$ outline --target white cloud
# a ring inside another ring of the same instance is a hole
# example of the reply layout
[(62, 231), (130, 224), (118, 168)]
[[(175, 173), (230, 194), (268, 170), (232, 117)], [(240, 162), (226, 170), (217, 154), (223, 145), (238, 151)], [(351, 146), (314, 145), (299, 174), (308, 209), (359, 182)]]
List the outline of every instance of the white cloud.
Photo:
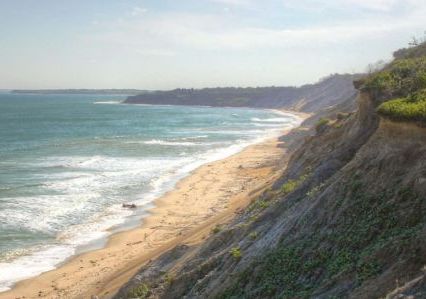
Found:
[[(332, 20), (326, 19), (320, 23), (296, 22), (288, 27), (276, 20), (256, 20), (252, 17), (258, 15), (252, 10), (239, 15), (237, 7), (231, 6), (231, 13), (224, 13), (215, 6), (214, 13), (195, 11), (189, 13), (151, 10), (142, 17), (133, 17), (128, 13), (120, 19), (100, 23), (79, 45), (84, 45), (84, 51), (91, 50), (90, 55), (98, 55), (106, 69), (121, 69), (124, 77), (133, 82), (151, 82), (150, 88), (186, 86), (245, 85), (296, 84), (305, 83), (333, 72), (363, 71), (366, 64), (382, 59), (389, 58), (392, 51), (408, 42), (411, 36), (423, 32), (425, 5), (416, 0), (406, 0), (417, 5), (415, 10), (404, 11), (398, 14), (390, 13), (383, 9), (379, 12), (362, 14), (359, 18), (337, 18)], [(299, 11), (301, 19), (307, 15), (308, 22), (310, 12), (305, 15)], [(353, 0), (341, 0), (347, 3)], [(299, 0), (305, 3), (309, 0)]]
[(215, 51), (219, 50), (242, 51), (247, 51), (259, 49), (273, 49), (309, 47), (327, 44), (337, 45), (347, 42), (372, 38), (381, 38), (385, 35), (393, 34), (399, 31), (408, 31), (412, 28), (417, 29), (422, 25), (423, 16), (414, 14), (407, 18), (396, 19), (392, 17), (372, 18), (368, 20), (358, 20), (345, 23), (341, 22), (333, 25), (304, 27), (289, 29), (242, 25), (235, 18), (221, 15), (207, 14), (166, 13), (159, 15), (147, 15), (144, 19), (132, 20), (122, 20), (114, 24), (111, 29), (104, 33), (98, 35), (94, 38), (103, 42), (142, 49), (147, 53), (155, 54), (160, 49), (165, 49), (174, 53), (180, 51), (194, 50)]
[[(275, 24), (274, 26), (248, 21), (240, 15), (236, 14), (192, 13), (152, 12), (146, 15), (147, 9), (135, 6), (130, 14), (134, 17), (144, 13), (144, 18), (122, 18), (105, 25), (104, 31), (88, 38), (117, 47), (124, 47), (145, 53), (142, 55), (165, 56), (172, 56), (180, 52), (195, 51), (255, 51), (261, 49), (266, 49), (275, 51), (292, 48), (301, 48), (312, 49), (313, 45), (318, 46), (330, 45), (339, 46), (349, 42), (360, 41), (374, 38), (381, 39), (399, 32), (407, 32), (407, 39), (422, 27), (426, 10), (426, 1), (422, 0), (330, 0), (326, 1), (316, 0), (272, 0), (294, 7), (312, 9), (324, 9), (345, 7), (349, 9), (356, 7), (377, 11), (377, 13), (362, 15), (355, 19), (342, 19), (337, 15), (335, 20), (324, 20), (322, 25), (312, 25), (302, 24), (286, 28)], [(244, 5), (253, 4), (253, 0), (206, 0), (229, 5)], [(403, 5), (413, 9), (401, 11), (399, 16), (387, 12), (396, 7)], [(257, 2), (256, 5), (268, 5)], [(229, 11), (226, 5), (223, 10)]]
[(347, 0), (348, 4), (354, 6), (358, 6), (358, 7), (370, 10), (377, 11), (381, 11), (386, 12), (392, 10), (398, 2), (401, 2), (398, 0)]
[(218, 3), (226, 5), (239, 6), (246, 6), (251, 4), (254, 2), (251, 0), (209, 0), (212, 2)]
[(134, 16), (138, 16), (143, 14), (147, 12), (147, 9), (145, 8), (138, 7), (134, 7), (131, 12), (131, 15)]
[(389, 12), (393, 10), (403, 9), (407, 10), (426, 9), (426, 1), (422, 0), (346, 0), (350, 6), (351, 5), (356, 6), (367, 9), (380, 12)]
[(149, 49), (140, 49), (138, 48), (134, 51), (138, 54), (144, 56), (153, 56), (172, 57), (176, 55), (176, 53), (175, 52), (170, 50), (164, 49), (157, 49), (153, 48)]
[(307, 10), (346, 10), (348, 11), (358, 9), (379, 13), (386, 13), (403, 8), (401, 9), (411, 10), (419, 8), (425, 8), (426, 4), (426, 1), (422, 0), (325, 0), (282, 0), (282, 2), (285, 7), (306, 9)]

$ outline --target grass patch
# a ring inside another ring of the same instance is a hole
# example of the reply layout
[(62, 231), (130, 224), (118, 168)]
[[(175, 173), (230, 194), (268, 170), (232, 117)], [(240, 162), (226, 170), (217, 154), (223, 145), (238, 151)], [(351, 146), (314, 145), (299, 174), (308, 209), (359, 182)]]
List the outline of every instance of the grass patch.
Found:
[(256, 232), (252, 232), (249, 234), (249, 238), (252, 240), (253, 240), (257, 239), (258, 235), (258, 233)]
[(316, 124), (315, 127), (317, 133), (319, 132), (327, 126), (330, 122), (330, 120), (326, 118), (320, 118)]
[(138, 298), (142, 299), (147, 298), (150, 292), (150, 290), (147, 284), (144, 283), (130, 290), (127, 296), (129, 298)]
[(256, 211), (258, 212), (265, 209), (270, 206), (271, 202), (271, 201), (264, 199), (258, 199), (251, 203), (248, 209), (249, 212)]
[(230, 253), (231, 256), (237, 260), (241, 259), (242, 255), (241, 250), (239, 247), (235, 247), (231, 249), (229, 253)]
[(294, 191), (295, 190), (307, 179), (308, 175), (303, 175), (298, 178), (299, 179), (289, 180), (281, 186), (281, 192), (286, 195)]

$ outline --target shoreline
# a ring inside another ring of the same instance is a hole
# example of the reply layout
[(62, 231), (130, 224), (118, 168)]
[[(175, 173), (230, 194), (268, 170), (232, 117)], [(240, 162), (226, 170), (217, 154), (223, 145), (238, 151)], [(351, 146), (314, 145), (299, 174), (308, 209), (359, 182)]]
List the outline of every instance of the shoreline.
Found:
[[(201, 242), (210, 232), (214, 225), (232, 217), (236, 211), (249, 203), (250, 193), (255, 193), (256, 189), (271, 183), (281, 170), (277, 166), (283, 155), (283, 150), (277, 147), (279, 137), (274, 137), (246, 147), (241, 151), (226, 158), (204, 164), (191, 172), (177, 183), (173, 189), (154, 201), (155, 206), (147, 211), (148, 215), (140, 220), (137, 227), (128, 230), (116, 232), (109, 236), (103, 248), (81, 252), (71, 257), (52, 270), (16, 283), (11, 290), (0, 293), (0, 298), (63, 298), (88, 297), (99, 294), (103, 298), (108, 298), (136, 272), (144, 263), (177, 245), (182, 243)], [(289, 111), (280, 111), (298, 116), (301, 121), (307, 116)], [(281, 136), (292, 129), (288, 129), (278, 135)]]

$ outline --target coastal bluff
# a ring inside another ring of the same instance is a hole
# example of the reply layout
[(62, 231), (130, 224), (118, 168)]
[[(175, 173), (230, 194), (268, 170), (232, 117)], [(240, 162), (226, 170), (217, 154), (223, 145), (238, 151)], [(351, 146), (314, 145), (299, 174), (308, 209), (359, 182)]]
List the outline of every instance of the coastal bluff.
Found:
[(325, 107), (329, 107), (338, 104), (344, 99), (352, 98), (356, 95), (356, 91), (352, 83), (360, 75), (342, 74), (335, 74), (327, 77), (314, 84), (310, 84), (299, 87), (260, 87), (238, 88), (234, 87), (220, 88), (188, 89), (177, 89), (166, 91), (154, 91), (128, 97), (123, 103), (132, 104), (171, 105), (196, 105), (218, 107), (250, 107), (254, 108), (285, 109), (310, 113), (315, 112)]
[[(281, 138), (283, 148), (288, 149), (291, 155), (280, 176), (231, 221), (224, 223), (203, 242), (195, 245), (182, 244), (141, 266), (139, 272), (116, 294), (115, 299), (128, 298), (329, 298), (426, 298), (426, 133), (425, 129), (426, 85), (426, 43), (418, 46), (397, 51), (393, 62), (353, 83), (358, 89), (356, 97), (349, 101), (342, 98), (339, 104), (322, 112), (323, 118), (315, 123), (308, 119), (298, 128)], [(341, 108), (356, 105), (353, 111), (343, 113)]]

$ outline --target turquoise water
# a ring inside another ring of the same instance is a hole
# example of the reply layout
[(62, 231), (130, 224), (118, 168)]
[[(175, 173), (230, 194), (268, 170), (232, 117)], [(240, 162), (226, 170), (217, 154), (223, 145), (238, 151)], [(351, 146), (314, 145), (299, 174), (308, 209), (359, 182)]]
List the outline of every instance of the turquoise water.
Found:
[[(294, 126), (299, 120), (291, 115), (285, 115), (263, 110), (197, 107), (126, 105), (118, 103), (125, 97), (97, 95), (23, 95), (0, 93), (0, 290), (6, 289), (19, 280), (49, 270), (77, 251), (79, 247), (108, 236), (108, 229), (140, 218), (156, 198), (171, 188), (176, 182), (198, 166), (236, 153), (246, 146), (272, 135), (285, 126)], [(138, 211), (132, 211), (121, 208), (123, 202), (137, 203)]]

